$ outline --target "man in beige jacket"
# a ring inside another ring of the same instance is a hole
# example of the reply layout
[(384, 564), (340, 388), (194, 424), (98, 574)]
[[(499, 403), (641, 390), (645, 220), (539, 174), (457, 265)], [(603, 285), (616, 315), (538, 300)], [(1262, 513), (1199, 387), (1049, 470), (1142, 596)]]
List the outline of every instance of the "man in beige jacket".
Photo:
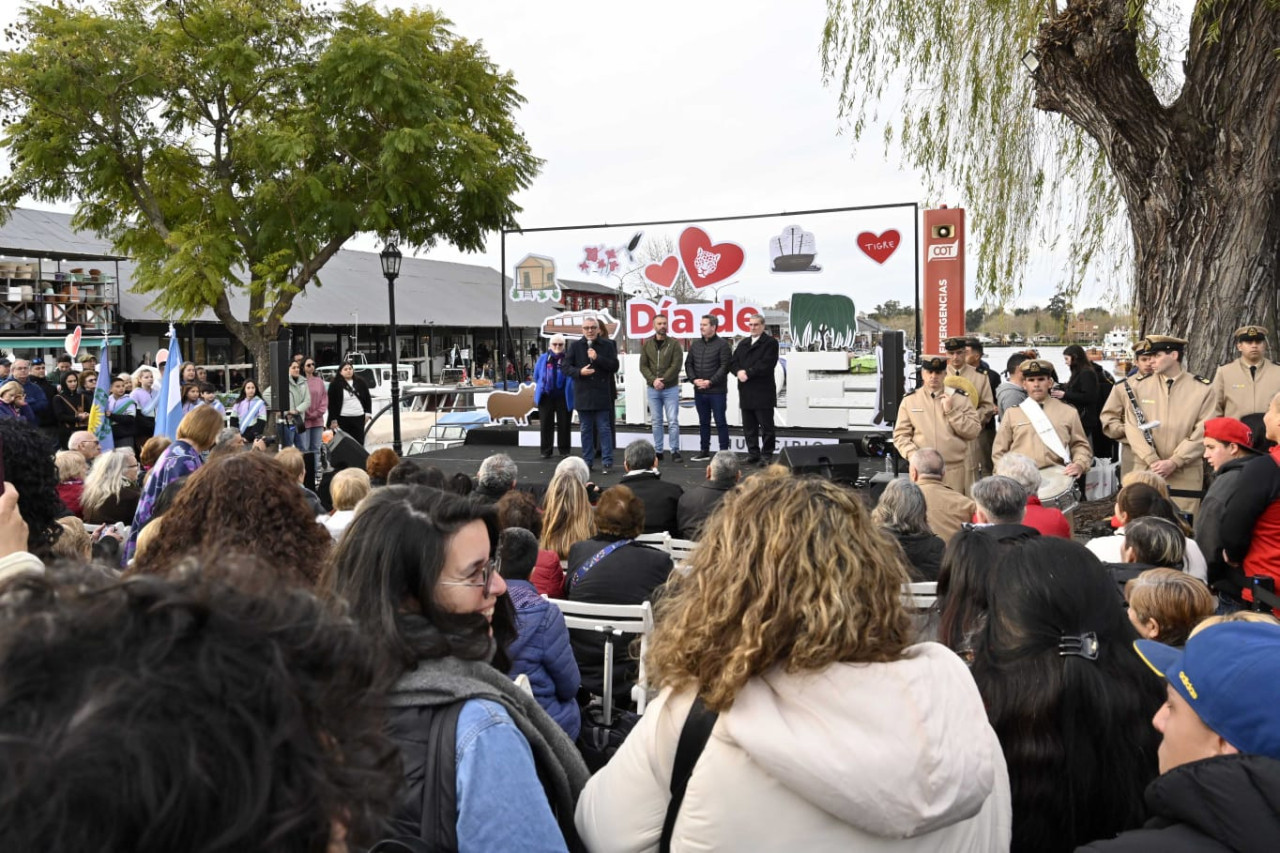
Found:
[(1153, 372), (1154, 356), (1150, 351), (1148, 340), (1142, 339), (1134, 345), (1136, 373), (1128, 378), (1119, 379), (1113, 387), (1100, 413), (1100, 423), (1104, 435), (1118, 442), (1121, 448), (1121, 477), (1133, 470), (1134, 450), (1128, 445), (1125, 429), (1126, 421), (1135, 418), (1129, 396), (1130, 385)]
[[(968, 362), (968, 345), (965, 337), (952, 337), (943, 342), (948, 360), (947, 377), (958, 377), (970, 383), (977, 393), (976, 398), (971, 401), (977, 411), (981, 427), (985, 429), (998, 412), (994, 394), (995, 390), (986, 374)], [(969, 486), (991, 472), (990, 446), (983, 444), (980, 432), (968, 449), (969, 458), (966, 465)], [(951, 467), (950, 459), (947, 467)]]
[[(1021, 365), (1024, 382), (1029, 398), (1020, 405), (1006, 410), (996, 435), (992, 453), (994, 462), (998, 462), (1006, 453), (1015, 452), (1031, 459), (1041, 470), (1053, 466), (1065, 466), (1063, 473), (1068, 477), (1079, 478), (1091, 468), (1093, 457), (1091, 444), (1075, 408), (1048, 395), (1053, 383), (1053, 367), (1048, 361), (1028, 360)], [(1051, 425), (1061, 447), (1054, 449), (1052, 436), (1041, 436), (1039, 418), (1031, 406), (1038, 407), (1048, 425)], [(1057, 450), (1066, 450), (1067, 457), (1062, 456)]]
[(946, 467), (945, 482), (955, 491), (965, 494), (974, 481), (970, 467), (970, 446), (982, 429), (978, 413), (966, 395), (944, 386), (944, 377), (947, 367), (943, 357), (924, 358), (921, 363), (922, 386), (902, 401), (893, 433), (894, 444), (899, 454), (909, 462), (921, 447), (932, 447), (940, 453)]
[(1144, 432), (1133, 419), (1125, 419), (1126, 438), (1135, 455), (1134, 470), (1150, 470), (1168, 481), (1171, 499), (1185, 512), (1196, 513), (1203, 488), (1203, 429), (1205, 420), (1213, 416), (1215, 399), (1210, 381), (1182, 369), (1187, 341), (1175, 337), (1152, 335), (1147, 337), (1154, 357), (1154, 373), (1134, 383), (1135, 396), (1147, 423), (1159, 424)]
[(1236, 330), (1234, 337), (1241, 357), (1217, 369), (1213, 382), (1215, 405), (1214, 416), (1241, 419), (1246, 415), (1266, 412), (1273, 397), (1280, 392), (1280, 365), (1267, 359), (1267, 329), (1257, 325), (1247, 325)]
[(972, 499), (946, 485), (944, 481), (945, 464), (940, 454), (932, 448), (920, 448), (913, 456), (910, 465), (910, 479), (920, 488), (925, 500), (929, 526), (945, 543), (960, 530), (962, 525), (973, 520), (976, 504)]

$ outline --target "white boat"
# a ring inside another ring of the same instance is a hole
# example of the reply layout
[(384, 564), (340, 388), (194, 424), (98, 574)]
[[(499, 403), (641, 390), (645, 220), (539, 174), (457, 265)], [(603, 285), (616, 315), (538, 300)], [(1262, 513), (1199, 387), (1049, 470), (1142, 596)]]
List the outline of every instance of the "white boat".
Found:
[(1133, 331), (1126, 327), (1117, 327), (1108, 332), (1104, 339), (1102, 347), (1104, 359), (1113, 361), (1120, 360), (1132, 361), (1133, 357)]

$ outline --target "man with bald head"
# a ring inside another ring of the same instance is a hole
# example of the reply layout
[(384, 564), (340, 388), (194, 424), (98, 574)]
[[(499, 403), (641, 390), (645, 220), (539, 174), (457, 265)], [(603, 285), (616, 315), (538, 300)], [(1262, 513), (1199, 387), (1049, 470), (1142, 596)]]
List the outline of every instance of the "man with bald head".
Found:
[(929, 526), (945, 543), (961, 529), (962, 525), (972, 519), (976, 508), (974, 501), (947, 485), (944, 481), (946, 468), (942, 455), (934, 448), (922, 447), (913, 454), (910, 463), (910, 479), (919, 487), (925, 498)]

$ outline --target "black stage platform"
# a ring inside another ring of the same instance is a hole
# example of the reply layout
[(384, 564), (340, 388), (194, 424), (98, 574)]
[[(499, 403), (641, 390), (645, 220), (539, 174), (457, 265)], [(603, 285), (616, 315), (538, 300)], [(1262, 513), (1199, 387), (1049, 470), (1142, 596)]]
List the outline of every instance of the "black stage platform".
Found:
[[(537, 428), (503, 427), (482, 427), (471, 430), (464, 445), (414, 456), (450, 475), (460, 472), (475, 477), (484, 458), (495, 453), (507, 453), (516, 463), (519, 470), (519, 484), (528, 487), (546, 486), (561, 458), (557, 455), (544, 460), (536, 446), (520, 446), (521, 434), (537, 436)], [(867, 456), (883, 445), (868, 439), (886, 434), (878, 432), (861, 434), (842, 430), (779, 430), (778, 434), (780, 443), (786, 441), (805, 446), (834, 444), (851, 445), (857, 450), (859, 467), (858, 480), (864, 481), (879, 472), (892, 469), (892, 459), (887, 462), (883, 454)], [(671, 462), (669, 449), (666, 461), (658, 463), (663, 479), (688, 489), (704, 481), (708, 463), (689, 461), (697, 451), (684, 449), (682, 463)], [(600, 458), (595, 459), (592, 480), (603, 489), (621, 482), (625, 471), (623, 464), (624, 448), (620, 447), (614, 452), (614, 465), (611, 475), (602, 475)], [(740, 454), (744, 477), (760, 469), (745, 467), (746, 456), (740, 429), (730, 429), (731, 448)], [(651, 433), (623, 428), (618, 436), (626, 444), (635, 438), (651, 439)], [(580, 447), (574, 446), (573, 455), (581, 455)], [(689, 431), (684, 428), (681, 438), (687, 440)]]

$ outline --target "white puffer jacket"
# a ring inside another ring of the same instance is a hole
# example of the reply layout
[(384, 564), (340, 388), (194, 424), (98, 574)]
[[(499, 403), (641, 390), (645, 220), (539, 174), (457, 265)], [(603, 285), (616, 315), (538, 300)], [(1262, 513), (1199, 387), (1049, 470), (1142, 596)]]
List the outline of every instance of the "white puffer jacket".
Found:
[[(986, 852), (1009, 849), (1011, 821), (1010, 789), (1004, 757), (970, 673), (958, 657), (938, 643), (913, 645), (900, 660), (886, 664), (837, 664), (819, 672), (791, 674), (778, 670), (749, 683), (719, 720), (695, 768), (674, 830), (673, 851), (765, 850)], [(610, 764), (589, 781), (576, 809), (576, 824), (590, 851), (656, 851), (668, 802), (671, 771), (680, 731), (693, 699), (691, 691), (673, 695), (669, 689), (661, 692)]]

